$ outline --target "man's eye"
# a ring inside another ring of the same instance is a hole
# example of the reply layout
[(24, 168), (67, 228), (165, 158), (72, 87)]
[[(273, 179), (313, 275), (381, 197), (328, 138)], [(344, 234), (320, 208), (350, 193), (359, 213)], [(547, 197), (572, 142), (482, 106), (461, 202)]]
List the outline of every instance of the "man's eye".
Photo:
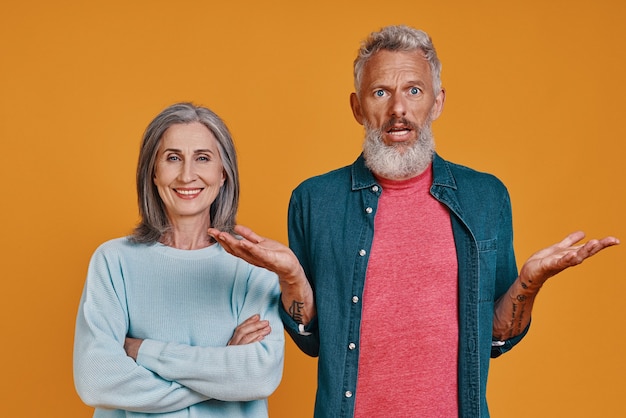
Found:
[(410, 94), (415, 95), (420, 93), (420, 90), (418, 88), (414, 87), (413, 86), (410, 90)]
[(376, 90), (375, 93), (376, 96), (379, 97), (383, 97), (384, 95), (384, 91), (382, 90)]

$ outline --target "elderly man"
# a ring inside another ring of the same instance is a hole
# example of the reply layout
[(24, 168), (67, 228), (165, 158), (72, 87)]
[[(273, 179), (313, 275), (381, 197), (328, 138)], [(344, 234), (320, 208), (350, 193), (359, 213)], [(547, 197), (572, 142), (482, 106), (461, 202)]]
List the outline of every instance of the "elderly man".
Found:
[(504, 185), (495, 177), (446, 161), (435, 153), (431, 124), (443, 111), (445, 96), (440, 79), (441, 64), (428, 34), (405, 26), (390, 26), (371, 34), (363, 44), (354, 65), (355, 92), (350, 97), (354, 117), (365, 129), (363, 152), (353, 164), (303, 182), (293, 192), (289, 208), (289, 248), (240, 226), (236, 229), (243, 239), (239, 240), (217, 230), (210, 231), (229, 252), (278, 273), (281, 282), (284, 325), (296, 344), (307, 354), (319, 357), (315, 417), (488, 417), (486, 388), (489, 360), (511, 349), (527, 333), (534, 299), (546, 279), (620, 241), (612, 237), (576, 245), (585, 235), (579, 231), (532, 256), (518, 273), (514, 254), (510, 198)]

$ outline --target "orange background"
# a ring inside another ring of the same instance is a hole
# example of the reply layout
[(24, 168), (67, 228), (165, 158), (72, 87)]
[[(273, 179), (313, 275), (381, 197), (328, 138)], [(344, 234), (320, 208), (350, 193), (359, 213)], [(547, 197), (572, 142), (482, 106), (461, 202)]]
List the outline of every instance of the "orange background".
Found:
[[(242, 197), (239, 221), (286, 243), (286, 209), (290, 191), (304, 178), (353, 162), (360, 150), (362, 129), (352, 118), (347, 99), (352, 89), (351, 64), (361, 39), (385, 24), (406, 23), (430, 32), (443, 62), (443, 84), (448, 91), (444, 113), (434, 126), (439, 152), (446, 158), (498, 175), (508, 186), (513, 200), (516, 247), (520, 264), (534, 251), (580, 228), (593, 237), (615, 235), (626, 240), (624, 179), (626, 87), (625, 75), (626, 5), (622, 0), (490, 1), (394, 1), (351, 0), (215, 2), (207, 1), (3, 1), (0, 10), (0, 136), (4, 153), (0, 167), (4, 190), (0, 214), (3, 221), (1, 302), (2, 415), (8, 417), (90, 417), (92, 410), (82, 404), (73, 389), (71, 366), (74, 319), (89, 257), (100, 242), (129, 233), (137, 219), (134, 176), (139, 140), (146, 125), (163, 107), (182, 99), (206, 105), (222, 116), (233, 131), (241, 163)], [(550, 281), (539, 297), (530, 334), (516, 350), (492, 363), (488, 396), (493, 417), (626, 417), (625, 297), (625, 243)], [(316, 363), (288, 343), (284, 381), (269, 401), (272, 418), (312, 416)]]

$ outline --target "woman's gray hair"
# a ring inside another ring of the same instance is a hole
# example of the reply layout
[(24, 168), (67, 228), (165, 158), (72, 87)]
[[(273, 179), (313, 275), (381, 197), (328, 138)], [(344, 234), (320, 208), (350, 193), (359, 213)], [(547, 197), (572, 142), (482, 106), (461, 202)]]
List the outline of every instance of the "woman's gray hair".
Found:
[(397, 51), (405, 52), (406, 51), (421, 50), (429, 63), (433, 80), (433, 89), (436, 95), (441, 89), (441, 63), (438, 58), (434, 46), (430, 37), (426, 32), (403, 25), (383, 27), (380, 31), (371, 33), (363, 42), (354, 63), (354, 82), (357, 95), (360, 95), (360, 85), (364, 66), (373, 55), (380, 50)]
[(207, 108), (188, 103), (177, 103), (166, 108), (153, 119), (146, 129), (141, 143), (136, 176), (140, 220), (131, 238), (134, 242), (151, 243), (158, 241), (170, 227), (164, 204), (153, 181), (158, 150), (163, 136), (166, 130), (173, 125), (199, 122), (208, 128), (216, 138), (219, 152), (224, 170), (225, 181), (210, 209), (211, 226), (225, 231), (232, 232), (235, 222), (239, 200), (239, 177), (236, 153), (232, 137), (225, 123), (213, 112)]

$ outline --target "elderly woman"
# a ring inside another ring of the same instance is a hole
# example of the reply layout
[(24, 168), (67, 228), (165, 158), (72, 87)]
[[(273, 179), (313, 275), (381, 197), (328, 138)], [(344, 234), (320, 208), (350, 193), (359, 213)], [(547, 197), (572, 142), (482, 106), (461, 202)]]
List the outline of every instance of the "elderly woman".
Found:
[(210, 417), (267, 417), (267, 396), (275, 390), (281, 380), (284, 354), (284, 332), (278, 313), (279, 287), (276, 275), (230, 255), (207, 234), (210, 227), (231, 231), (234, 226), (239, 197), (238, 173), (235, 150), (229, 131), (221, 119), (210, 110), (182, 102), (166, 108), (147, 127), (141, 146), (137, 172), (138, 199), (141, 219), (132, 236), (111, 240), (101, 245), (92, 256), (77, 317), (74, 351), (74, 378), (77, 392), (85, 403), (96, 408), (94, 417)]

